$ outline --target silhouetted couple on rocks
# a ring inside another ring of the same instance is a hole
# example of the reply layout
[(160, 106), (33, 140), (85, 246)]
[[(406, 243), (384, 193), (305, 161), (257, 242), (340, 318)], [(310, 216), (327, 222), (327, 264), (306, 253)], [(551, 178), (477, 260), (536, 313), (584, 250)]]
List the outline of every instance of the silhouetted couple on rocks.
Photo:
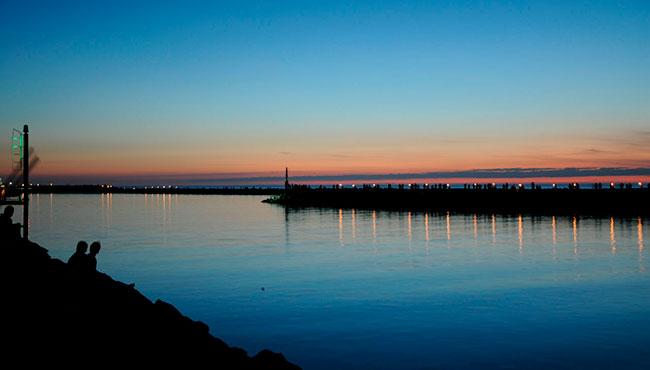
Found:
[(20, 230), (22, 226), (20, 223), (13, 223), (12, 219), (14, 212), (14, 206), (9, 205), (4, 208), (2, 215), (0, 213), (0, 239), (4, 241), (10, 242), (14, 242), (20, 240)]
[(90, 251), (88, 252), (89, 247), (86, 241), (79, 241), (77, 245), (76, 250), (72, 256), (68, 259), (68, 265), (75, 271), (79, 273), (91, 273), (96, 271), (97, 263), (96, 257), (101, 248), (101, 244), (97, 241), (93, 242), (90, 246)]

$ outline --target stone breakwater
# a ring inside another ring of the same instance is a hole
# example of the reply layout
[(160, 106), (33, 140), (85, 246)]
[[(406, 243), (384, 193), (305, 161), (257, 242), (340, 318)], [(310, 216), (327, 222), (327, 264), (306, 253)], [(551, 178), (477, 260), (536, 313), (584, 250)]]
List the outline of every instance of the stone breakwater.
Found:
[(295, 186), (281, 195), (270, 198), (263, 202), (295, 207), (357, 208), (362, 209), (395, 210), (416, 210), (440, 212), (517, 213), (558, 214), (615, 215), (644, 216), (650, 214), (650, 189), (524, 189), (424, 189), (420, 188), (406, 189), (367, 188), (319, 189)]

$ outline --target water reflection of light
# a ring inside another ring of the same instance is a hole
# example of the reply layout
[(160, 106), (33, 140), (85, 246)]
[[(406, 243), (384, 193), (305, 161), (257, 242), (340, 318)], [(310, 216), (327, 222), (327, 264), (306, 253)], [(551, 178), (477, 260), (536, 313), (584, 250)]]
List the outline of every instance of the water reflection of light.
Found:
[(614, 255), (616, 252), (616, 246), (615, 227), (615, 221), (613, 217), (610, 217), (610, 243), (611, 251)]
[(555, 216), (552, 216), (551, 225), (552, 223), (552, 240), (554, 247), (557, 243), (557, 221)]
[(351, 214), (352, 233), (352, 239), (355, 240), (356, 238), (356, 210), (354, 209), (352, 209)]
[(521, 252), (523, 252), (523, 218), (521, 214), (519, 215), (518, 216), (518, 232), (519, 250)]
[(451, 213), (447, 212), (446, 217), (446, 230), (447, 240), (450, 241), (451, 239), (451, 231), (450, 218), (450, 214)]
[(412, 239), (412, 213), (409, 211), (407, 214), (408, 235), (408, 237), (409, 243)]
[(162, 196), (162, 201), (163, 219), (163, 227), (166, 228), (167, 222), (167, 197), (164, 193)]
[(644, 271), (645, 273), (645, 268), (643, 258), (643, 251), (644, 247), (643, 240), (643, 227), (642, 218), (638, 217), (637, 229), (638, 245), (638, 251), (639, 259), (638, 257), (639, 265), (639, 272), (643, 273)]
[(637, 230), (638, 242), (638, 246), (639, 252), (642, 252), (644, 248), (643, 231), (643, 227), (642, 218), (638, 216)]
[(474, 213), (472, 223), (473, 221), (473, 236), (475, 241), (477, 240), (478, 230), (478, 216), (475, 214)]
[(110, 230), (112, 221), (112, 209), (113, 197), (113, 193), (109, 193), (107, 199), (107, 217), (106, 215), (107, 221), (107, 230)]
[(425, 213), (424, 217), (425, 227), (425, 240), (428, 242), (430, 238), (429, 237), (429, 222), (428, 213)]
[(341, 246), (344, 245), (343, 238), (343, 210), (341, 209), (339, 209), (339, 220), (338, 224), (339, 232), (339, 241)]
[(36, 212), (37, 216), (40, 216), (40, 193), (37, 193), (36, 196)]
[(53, 224), (53, 195), (51, 192), (49, 195), (49, 221), (51, 227)]
[(496, 244), (496, 216), (493, 214), (491, 218), (492, 236), (492, 243), (495, 244)]
[(557, 256), (557, 248), (556, 250), (557, 244), (557, 221), (555, 216), (552, 216), (551, 222), (552, 228), (552, 253), (555, 260)]
[(377, 211), (373, 210), (372, 215), (372, 227), (373, 243), (376, 243), (376, 232), (377, 226), (376, 224), (377, 220), (376, 216), (376, 212)]
[(577, 218), (575, 215), (572, 219), (573, 238), (574, 248), (574, 254), (577, 254), (578, 250), (578, 239), (577, 222)]

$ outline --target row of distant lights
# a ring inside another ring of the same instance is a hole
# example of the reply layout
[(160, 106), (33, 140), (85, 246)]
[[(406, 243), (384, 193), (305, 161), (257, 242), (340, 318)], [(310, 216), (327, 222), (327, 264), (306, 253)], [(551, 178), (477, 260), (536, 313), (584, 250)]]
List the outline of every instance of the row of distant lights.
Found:
[[(145, 186), (144, 188), (145, 190), (150, 189), (178, 189), (178, 186), (174, 186), (168, 185), (167, 186), (163, 185), (164, 186)], [(104, 188), (113, 188), (113, 185), (107, 184), (102, 184), (101, 187)], [(611, 182), (609, 187), (614, 187), (617, 185), (613, 182)], [(519, 182), (518, 187), (523, 189), (524, 185)], [(638, 186), (641, 187), (643, 186), (643, 182), (637, 182)], [(557, 188), (557, 184), (553, 183), (551, 188)], [(572, 186), (576, 187), (579, 183), (572, 183)], [(371, 187), (376, 188), (378, 184), (372, 184)], [(356, 184), (352, 184), (351, 187), (356, 189)], [(410, 183), (406, 185), (411, 188), (413, 184)], [(446, 188), (450, 188), (451, 186), (450, 184), (446, 184)], [(345, 185), (341, 183), (337, 187), (342, 187)], [(429, 186), (429, 184), (425, 182), (424, 186)], [(492, 183), (491, 186), (496, 186), (496, 183)], [(36, 186), (38, 187), (41, 185), (37, 182)], [(475, 186), (480, 185), (477, 183), (472, 184)], [(9, 182), (10, 187), (14, 183)], [(30, 182), (30, 186), (34, 186), (34, 184)], [(49, 186), (53, 186), (53, 183), (49, 183)], [(136, 190), (136, 186), (131, 189)]]
[[(614, 187), (617, 185), (613, 182), (611, 182), (609, 187)], [(524, 185), (520, 183), (516, 186), (523, 189)], [(643, 182), (637, 182), (638, 186), (641, 187), (643, 186)], [(552, 187), (553, 188), (557, 188), (557, 184), (553, 182)], [(345, 185), (339, 182), (338, 187), (342, 187)], [(579, 183), (572, 183), (572, 186), (576, 187)], [(356, 184), (351, 184), (351, 188), (356, 188)], [(377, 184), (372, 184), (371, 187), (373, 188), (377, 187)], [(406, 185), (409, 187), (412, 187), (413, 184), (410, 183)], [(450, 184), (446, 184), (447, 189), (448, 188), (452, 187), (451, 186)], [(480, 184), (476, 183), (473, 183), (473, 186), (477, 186)], [(493, 182), (491, 185), (496, 187), (496, 183)], [(429, 186), (429, 184), (425, 182), (424, 186)]]
[[(43, 185), (46, 186), (51, 186), (55, 185), (52, 183), (47, 184), (49, 185)], [(42, 186), (40, 185), (42, 184), (39, 183), (35, 184), (38, 187)], [(9, 182), (8, 185), (13, 185), (13, 182)], [(30, 186), (34, 186), (34, 184), (33, 183), (30, 183)], [(19, 184), (22, 186), (25, 184)], [(1, 185), (4, 186), (4, 184)]]

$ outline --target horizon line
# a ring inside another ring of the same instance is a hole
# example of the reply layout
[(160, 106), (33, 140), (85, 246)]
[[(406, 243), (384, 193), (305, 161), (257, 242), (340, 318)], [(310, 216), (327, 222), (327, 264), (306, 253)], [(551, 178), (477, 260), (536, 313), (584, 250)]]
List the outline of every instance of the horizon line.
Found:
[[(291, 176), (291, 171), (289, 167), (289, 181), (294, 182), (316, 183), (321, 182), (325, 183), (347, 181), (369, 181), (382, 182), (399, 180), (432, 179), (458, 180), (467, 179), (485, 180), (492, 179), (577, 178), (590, 177), (594, 178), (619, 177), (650, 177), (650, 167), (629, 168), (625, 167), (576, 167), (554, 168), (542, 167), (544, 168), (498, 168), (451, 171), (438, 171), (373, 174), (363, 173), (320, 175), (303, 175)], [(269, 185), (284, 182), (284, 168), (275, 176), (233, 176), (223, 177), (224, 174), (215, 173), (191, 174), (127, 175), (47, 175), (34, 174), (34, 180), (46, 183), (51, 182), (76, 184), (96, 182), (133, 185), (137, 183), (149, 183), (154, 182), (167, 183), (202, 184), (255, 184), (268, 183)]]

